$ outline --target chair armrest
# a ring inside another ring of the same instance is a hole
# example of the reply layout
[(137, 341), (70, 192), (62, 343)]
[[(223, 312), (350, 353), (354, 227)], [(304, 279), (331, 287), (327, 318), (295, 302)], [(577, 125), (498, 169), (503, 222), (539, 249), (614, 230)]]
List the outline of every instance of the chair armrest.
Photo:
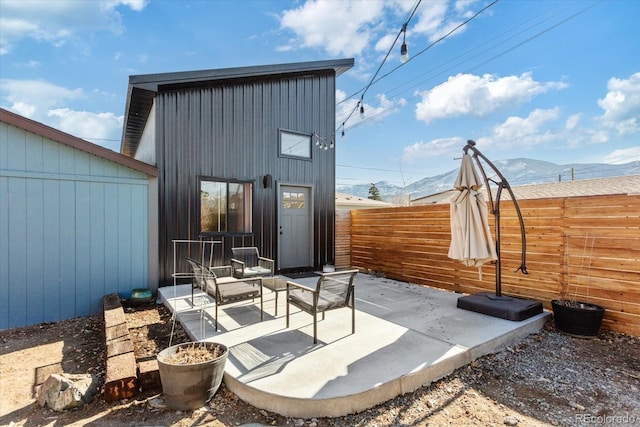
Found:
[(300, 284), (295, 282), (287, 281), (287, 289), (290, 287), (294, 287), (302, 290), (314, 293), (316, 292), (316, 289), (305, 285)]
[(262, 257), (258, 257), (258, 265), (263, 268), (265, 268), (271, 270), (272, 275), (274, 271), (274, 260)]
[(233, 259), (233, 258), (229, 261), (231, 261), (231, 266), (232, 264), (233, 268), (244, 268), (245, 264), (244, 262), (237, 259)]
[(227, 265), (225, 266), (214, 266), (209, 268), (210, 271), (217, 277), (231, 277), (233, 271), (232, 266)]
[(173, 273), (172, 276), (174, 278), (194, 278), (195, 276), (196, 275), (192, 272), (176, 272), (178, 273)]
[(240, 278), (244, 276), (245, 263), (242, 261), (233, 258), (229, 261), (231, 262), (232, 270), (232, 275), (235, 277), (240, 277)]

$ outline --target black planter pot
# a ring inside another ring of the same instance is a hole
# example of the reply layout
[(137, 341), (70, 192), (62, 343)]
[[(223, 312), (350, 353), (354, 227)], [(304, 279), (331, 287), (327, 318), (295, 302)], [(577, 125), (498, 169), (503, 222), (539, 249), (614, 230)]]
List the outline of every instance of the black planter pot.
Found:
[(553, 300), (552, 306), (556, 328), (565, 333), (576, 336), (585, 337), (594, 337), (598, 335), (605, 311), (603, 307), (593, 304), (581, 302)]

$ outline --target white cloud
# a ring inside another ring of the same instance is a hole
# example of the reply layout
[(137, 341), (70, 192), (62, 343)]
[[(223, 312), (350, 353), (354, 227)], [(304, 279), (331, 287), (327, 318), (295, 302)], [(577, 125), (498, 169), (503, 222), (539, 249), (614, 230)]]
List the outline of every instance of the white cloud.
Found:
[(112, 0), (90, 1), (3, 0), (0, 21), (2, 32), (0, 38), (0, 54), (7, 54), (23, 39), (29, 38), (50, 43), (59, 46), (76, 36), (89, 32), (100, 31), (109, 31), (118, 35), (124, 30), (120, 13), (115, 9), (119, 6), (125, 6), (140, 12), (147, 4), (148, 0)]
[(149, 2), (149, 0), (111, 0), (106, 2), (108, 4), (112, 4), (114, 8), (120, 4), (130, 7), (133, 10), (138, 12), (143, 10)]
[(561, 111), (557, 107), (553, 109), (535, 109), (525, 118), (513, 116), (506, 119), (507, 120), (493, 129), (492, 135), (496, 143), (500, 143), (510, 145), (514, 144), (523, 145), (536, 145), (542, 142), (550, 141), (548, 140), (554, 136), (548, 131), (540, 131), (551, 121), (558, 119)]
[(390, 100), (383, 94), (379, 94), (375, 96), (378, 103), (377, 107), (364, 103), (365, 111), (365, 116), (362, 120), (373, 121), (378, 121), (389, 115), (398, 111), (400, 107), (406, 105), (407, 101), (403, 98)]
[(611, 78), (607, 84), (608, 92), (604, 98), (598, 100), (598, 104), (605, 112), (599, 119), (604, 126), (615, 130), (620, 135), (640, 132), (640, 72), (631, 75), (629, 79)]
[(11, 107), (11, 109), (15, 111), (21, 115), (29, 118), (33, 117), (36, 112), (36, 107), (32, 105), (21, 102), (15, 102)]
[(48, 114), (56, 128), (73, 135), (93, 142), (115, 151), (119, 151), (121, 134), (123, 121), (123, 116), (117, 116), (112, 113), (95, 113), (84, 111), (74, 111), (67, 108), (50, 110)]
[(384, 3), (379, 1), (343, 1), (339, 2), (324, 0), (308, 1), (298, 8), (285, 11), (280, 18), (281, 27), (292, 31), (296, 34), (297, 38), (288, 43), (294, 47), (298, 44), (302, 47), (323, 49), (331, 55), (343, 55), (350, 56), (358, 54), (370, 43), (375, 32), (374, 27), (378, 24), (384, 9)]
[[(278, 46), (276, 50), (285, 51), (301, 47), (322, 49), (331, 55), (365, 56), (369, 53), (364, 50), (369, 46), (374, 46), (374, 52), (388, 51), (401, 28), (401, 24), (415, 4), (411, 2), (396, 0), (348, 0), (339, 2), (332, 0), (307, 0), (298, 8), (285, 10), (280, 17), (281, 28), (292, 31), (296, 36), (284, 46)], [(460, 23), (473, 1), (464, 0), (453, 3), (446, 1), (431, 1), (422, 3), (407, 29), (406, 37), (415, 41), (419, 38), (425, 38), (430, 41), (438, 39)]]
[(429, 160), (448, 155), (452, 158), (456, 155), (460, 155), (460, 149), (466, 144), (466, 140), (460, 137), (453, 137), (449, 138), (436, 139), (428, 142), (418, 142), (404, 148), (403, 153), (403, 160), (410, 164), (420, 160)]
[(348, 119), (348, 123), (344, 123), (347, 129), (365, 123), (376, 121), (380, 121), (385, 117), (391, 114), (398, 112), (400, 108), (407, 104), (406, 99), (402, 98), (389, 99), (383, 94), (379, 94), (375, 96), (377, 103), (375, 106), (365, 102), (363, 105), (365, 112), (364, 117), (361, 117), (359, 110), (359, 101), (356, 97), (345, 101), (346, 95), (344, 91), (336, 90), (336, 100), (337, 104), (336, 115), (336, 122), (340, 128), (342, 123)]
[[(2, 98), (2, 105), (19, 114), (81, 138), (86, 139), (110, 149), (119, 151), (123, 120), (123, 116), (117, 116), (112, 113), (96, 113), (85, 111), (76, 111), (66, 107), (69, 103), (87, 98), (86, 92), (80, 88), (70, 89), (39, 80), (24, 80), (2, 79), (0, 83)], [(109, 95), (102, 92), (102, 96)]]
[(374, 48), (376, 51), (383, 52), (385, 53), (389, 51), (390, 48), (393, 44), (396, 39), (397, 35), (398, 34), (394, 34), (390, 33), (381, 37), (375, 44)]
[(425, 2), (427, 3), (421, 6), (418, 11), (417, 21), (410, 29), (412, 34), (425, 34), (432, 37), (439, 32), (445, 19), (447, 10), (447, 2)]
[(449, 36), (451, 37), (459, 35), (466, 31), (467, 27), (463, 26), (456, 28), (478, 10), (470, 10), (470, 7), (477, 2), (474, 0), (459, 0), (461, 1), (449, 2), (445, 1), (439, 2), (431, 2), (423, 3), (418, 10), (417, 21), (410, 29), (410, 34), (413, 36), (418, 35), (425, 36), (429, 42), (434, 42), (449, 34), (452, 30), (457, 29)]
[(0, 81), (2, 89), (1, 93), (3, 104), (6, 100), (11, 108), (31, 118), (38, 117), (42, 118), (50, 108), (58, 107), (64, 105), (67, 101), (85, 98), (85, 94), (83, 90), (78, 88), (74, 89), (70, 89), (54, 85), (45, 81), (35, 80), (26, 80), (2, 79)]
[(605, 157), (605, 163), (616, 164), (622, 164), (634, 161), (640, 160), (640, 146), (636, 146), (627, 148), (615, 150)]
[(554, 89), (562, 89), (566, 87), (566, 83), (558, 82), (548, 82), (544, 83), (533, 80), (531, 73), (525, 73), (519, 76), (509, 76), (500, 78), (491, 74), (480, 76), (468, 74), (460, 74), (449, 78), (447, 82), (440, 84), (432, 89), (418, 93), (423, 99), (416, 105), (416, 118), (428, 124), (433, 120), (454, 117), (468, 114), (481, 117), (508, 105), (524, 103), (536, 96)]
[(346, 101), (346, 93), (341, 90), (336, 90), (336, 101), (337, 105), (336, 110), (336, 121), (338, 125), (341, 125), (343, 121), (347, 120), (349, 116), (355, 109), (358, 103), (358, 99), (352, 98)]
[(577, 113), (579, 114), (570, 115), (572, 116), (568, 117), (565, 123), (565, 129), (569, 131), (576, 129), (582, 117), (582, 113)]
[(457, 0), (455, 3), (455, 10), (460, 13), (464, 14), (468, 12), (469, 7), (475, 3), (475, 0)]

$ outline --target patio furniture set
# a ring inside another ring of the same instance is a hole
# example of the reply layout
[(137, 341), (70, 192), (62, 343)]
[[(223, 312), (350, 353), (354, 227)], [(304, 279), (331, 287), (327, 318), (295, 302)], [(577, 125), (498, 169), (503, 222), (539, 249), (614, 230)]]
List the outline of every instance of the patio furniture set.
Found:
[(313, 316), (313, 332), (314, 344), (317, 343), (317, 329), (318, 313), (324, 319), (326, 311), (342, 308), (351, 308), (352, 333), (355, 333), (355, 301), (354, 278), (359, 270), (346, 270), (320, 274), (314, 286), (308, 286), (289, 280), (284, 276), (274, 275), (274, 261), (259, 255), (257, 247), (238, 247), (232, 249), (231, 265), (223, 266), (208, 266), (201, 262), (187, 257), (192, 273), (192, 307), (194, 303), (194, 290), (198, 289), (213, 298), (215, 307), (214, 321), (216, 330), (218, 329), (218, 308), (223, 305), (256, 299), (260, 299), (260, 319), (264, 319), (263, 289), (266, 288), (275, 293), (275, 316), (277, 316), (278, 296), (279, 292), (286, 292), (286, 328), (290, 323), (291, 305)]

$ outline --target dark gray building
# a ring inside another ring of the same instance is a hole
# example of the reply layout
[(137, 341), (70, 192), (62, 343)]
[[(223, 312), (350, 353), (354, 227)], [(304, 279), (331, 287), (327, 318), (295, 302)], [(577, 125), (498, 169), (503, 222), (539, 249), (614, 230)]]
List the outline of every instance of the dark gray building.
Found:
[(230, 248), (240, 246), (257, 246), (263, 256), (275, 259), (277, 270), (317, 268), (334, 261), (335, 226), (335, 150), (329, 147), (335, 139), (335, 79), (354, 65), (353, 58), (310, 62), (131, 76), (129, 81), (121, 153), (157, 167), (159, 280), (163, 284), (170, 283), (176, 259), (178, 264), (195, 248), (174, 249), (174, 239), (221, 241), (215, 247), (217, 263), (228, 263)]

